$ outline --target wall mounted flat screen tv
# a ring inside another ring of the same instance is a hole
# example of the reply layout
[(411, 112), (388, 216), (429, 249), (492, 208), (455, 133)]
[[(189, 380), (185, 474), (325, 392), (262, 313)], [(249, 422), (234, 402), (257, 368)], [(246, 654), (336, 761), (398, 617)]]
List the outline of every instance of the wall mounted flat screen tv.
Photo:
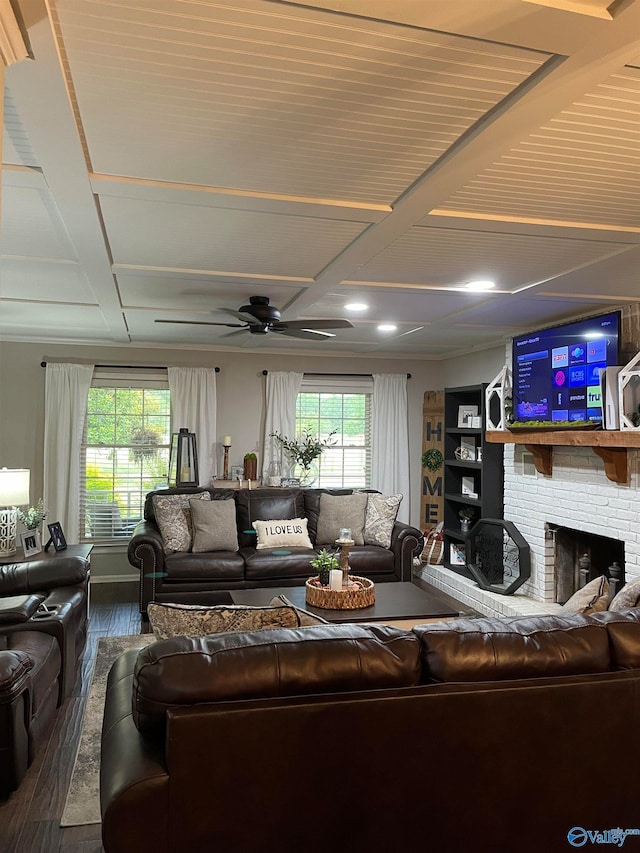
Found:
[(513, 386), (513, 420), (520, 421), (601, 421), (600, 369), (618, 365), (620, 354), (620, 312), (617, 311), (519, 336), (513, 339), (512, 362)]

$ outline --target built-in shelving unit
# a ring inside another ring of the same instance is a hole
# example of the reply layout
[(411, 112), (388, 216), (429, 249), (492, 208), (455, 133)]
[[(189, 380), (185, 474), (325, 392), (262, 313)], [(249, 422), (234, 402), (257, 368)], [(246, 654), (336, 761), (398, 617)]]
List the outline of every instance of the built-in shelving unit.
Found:
[(513, 444), (524, 445), (533, 457), (536, 469), (540, 474), (551, 475), (553, 467), (553, 446), (584, 446), (589, 447), (603, 460), (606, 477), (613, 482), (623, 484), (628, 481), (628, 466), (627, 449), (632, 448), (640, 448), (640, 431), (616, 430), (525, 430), (514, 432), (508, 430), (486, 431), (485, 439), (488, 444)]
[[(462, 530), (459, 512), (465, 506), (474, 510), (473, 523), (482, 517), (489, 518), (502, 518), (503, 508), (503, 448), (499, 443), (487, 444), (485, 432), (485, 400), (486, 384), (445, 389), (445, 411), (443, 524), (443, 565), (467, 577), (472, 577), (466, 566), (466, 561), (459, 564), (452, 559), (455, 550), (463, 555), (466, 535)], [(460, 407), (476, 408), (480, 423), (477, 427), (458, 426)], [(456, 458), (456, 452), (463, 446), (474, 448), (474, 459)]]

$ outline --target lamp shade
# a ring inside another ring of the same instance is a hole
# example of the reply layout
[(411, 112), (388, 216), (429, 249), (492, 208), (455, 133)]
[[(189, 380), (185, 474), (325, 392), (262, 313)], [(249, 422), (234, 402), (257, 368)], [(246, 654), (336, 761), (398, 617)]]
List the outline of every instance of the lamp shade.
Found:
[(28, 504), (30, 499), (30, 471), (27, 469), (14, 469), (0, 468), (0, 506), (8, 507), (24, 505)]

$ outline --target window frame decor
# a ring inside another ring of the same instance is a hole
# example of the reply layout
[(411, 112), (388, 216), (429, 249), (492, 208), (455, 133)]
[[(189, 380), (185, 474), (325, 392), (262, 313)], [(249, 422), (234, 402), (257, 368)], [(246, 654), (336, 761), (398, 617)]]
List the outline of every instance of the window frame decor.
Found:
[[(126, 543), (137, 522), (142, 519), (145, 496), (151, 489), (167, 485), (171, 432), (171, 416), (170, 395), (166, 369), (110, 368), (95, 368), (87, 401), (87, 413), (81, 448), (79, 501), (80, 541), (101, 544)], [(113, 390), (113, 411), (99, 411), (96, 390)], [(131, 396), (128, 409), (125, 395), (118, 394), (121, 390), (137, 392), (141, 395), (139, 410), (131, 411)], [(129, 442), (118, 440), (127, 429), (127, 419), (132, 428)], [(113, 441), (92, 441), (92, 433), (104, 439), (112, 429)], [(105, 485), (99, 494), (91, 486)], [(141, 424), (133, 429), (133, 423), (139, 420)], [(123, 409), (118, 408), (121, 397)], [(158, 391), (164, 392), (159, 398)]]
[[(372, 442), (371, 435), (373, 382), (371, 377), (328, 377), (303, 377), (296, 401), (295, 435), (299, 435), (305, 428), (321, 440), (326, 440), (333, 429), (338, 430), (331, 440), (331, 444), (316, 461), (319, 475), (313, 485), (322, 488), (371, 488), (372, 472)], [(345, 414), (345, 405), (351, 402), (348, 397), (363, 395), (364, 410), (361, 418), (349, 416)], [(359, 435), (359, 440), (354, 442), (344, 441), (350, 430), (344, 428), (347, 424), (353, 429), (357, 421), (362, 419), (364, 428)], [(317, 395), (317, 414), (311, 415), (309, 409), (310, 395)], [(359, 454), (363, 460), (360, 468), (357, 461), (351, 468), (348, 463), (349, 457), (356, 461)], [(339, 415), (335, 408), (335, 400), (331, 401), (331, 397), (341, 397)]]

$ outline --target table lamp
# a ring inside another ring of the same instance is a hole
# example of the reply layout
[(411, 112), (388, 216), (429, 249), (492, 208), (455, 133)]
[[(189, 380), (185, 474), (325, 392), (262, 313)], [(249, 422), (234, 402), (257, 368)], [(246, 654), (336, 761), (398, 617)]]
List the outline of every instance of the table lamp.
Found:
[(5, 468), (0, 469), (0, 556), (15, 554), (16, 550), (15, 546), (17, 523), (17, 506), (29, 504), (30, 471), (26, 469), (9, 469)]

